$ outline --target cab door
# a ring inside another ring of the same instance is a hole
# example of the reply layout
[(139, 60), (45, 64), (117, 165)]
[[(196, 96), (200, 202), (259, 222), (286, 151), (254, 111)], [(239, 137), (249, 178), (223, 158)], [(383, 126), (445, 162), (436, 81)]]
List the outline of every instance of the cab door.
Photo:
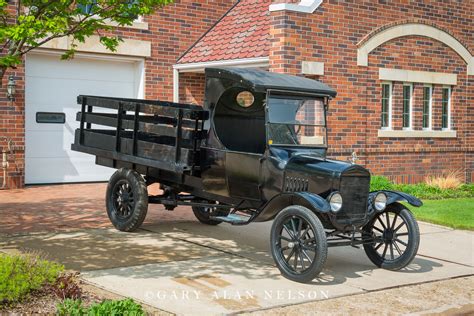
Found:
[(227, 151), (226, 154), (225, 168), (226, 172), (226, 176), (229, 192), (231, 197), (250, 199), (260, 200), (261, 196), (262, 170), (263, 155), (259, 154)]

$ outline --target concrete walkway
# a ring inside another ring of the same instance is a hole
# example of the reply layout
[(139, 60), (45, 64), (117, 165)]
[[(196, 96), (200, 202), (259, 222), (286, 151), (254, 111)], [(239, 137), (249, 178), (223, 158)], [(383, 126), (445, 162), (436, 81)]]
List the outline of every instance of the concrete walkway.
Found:
[[(20, 250), (39, 251), (51, 259), (61, 262), (68, 268), (81, 271), (84, 279), (94, 285), (172, 313), (181, 314), (218, 314), (252, 311), (371, 292), (412, 284), (418, 284), (474, 274), (474, 233), (454, 230), (430, 224), (419, 223), (422, 234), (419, 255), (409, 267), (397, 272), (378, 269), (367, 259), (363, 250), (350, 247), (330, 248), (324, 273), (310, 284), (300, 284), (284, 279), (274, 265), (269, 250), (269, 234), (271, 223), (256, 223), (246, 226), (234, 226), (223, 224), (216, 226), (202, 225), (195, 220), (190, 210), (181, 208), (175, 212), (168, 212), (157, 206), (150, 207), (149, 218), (137, 233), (122, 233), (110, 228), (105, 212), (99, 188), (105, 190), (104, 184), (86, 186), (89, 196), (87, 201), (81, 202), (81, 195), (76, 186), (63, 186), (62, 196), (43, 196), (41, 203), (31, 203), (25, 195), (28, 190), (4, 197), (5, 192), (0, 192), (0, 216), (8, 219), (13, 209), (22, 212), (23, 218), (29, 219), (28, 229), (13, 229), (22, 226), (20, 222), (0, 226), (0, 251), (12, 252)], [(38, 215), (52, 219), (38, 228)], [(55, 203), (60, 198), (64, 203)]]

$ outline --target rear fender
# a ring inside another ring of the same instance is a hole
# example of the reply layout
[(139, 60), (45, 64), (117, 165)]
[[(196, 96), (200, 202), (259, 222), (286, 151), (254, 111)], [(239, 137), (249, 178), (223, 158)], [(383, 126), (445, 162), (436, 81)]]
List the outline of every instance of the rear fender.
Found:
[(403, 193), (404, 192), (394, 191), (383, 190), (381, 191), (375, 191), (370, 193), (369, 200), (373, 201), (377, 193), (382, 192), (386, 194), (387, 198), (387, 205), (389, 205), (396, 202), (406, 202), (416, 207), (419, 207), (423, 205), (422, 201), (416, 197), (409, 194)]
[(258, 222), (267, 221), (272, 219), (283, 209), (288, 206), (293, 205), (300, 205), (305, 207), (311, 210), (316, 213), (326, 213), (330, 212), (330, 206), (328, 202), (323, 198), (318, 195), (312, 193), (306, 192), (294, 192), (292, 193), (283, 193), (278, 195), (274, 197), (263, 206), (260, 213), (254, 221)]

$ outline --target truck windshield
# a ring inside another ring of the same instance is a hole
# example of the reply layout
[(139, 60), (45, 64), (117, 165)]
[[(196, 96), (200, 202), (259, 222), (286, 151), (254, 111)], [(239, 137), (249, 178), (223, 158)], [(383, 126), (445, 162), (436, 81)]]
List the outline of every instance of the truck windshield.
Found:
[(273, 96), (268, 98), (268, 140), (269, 144), (312, 146), (326, 146), (326, 136), (325, 107), (322, 99), (295, 97), (277, 97)]

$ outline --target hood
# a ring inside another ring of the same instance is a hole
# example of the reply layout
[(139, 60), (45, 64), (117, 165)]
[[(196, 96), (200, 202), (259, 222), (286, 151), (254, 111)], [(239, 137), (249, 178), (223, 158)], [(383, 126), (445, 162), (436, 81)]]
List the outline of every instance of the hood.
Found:
[(284, 191), (307, 191), (325, 197), (335, 190), (339, 190), (340, 180), (342, 176), (351, 176), (370, 177), (369, 171), (360, 165), (338, 160), (327, 159), (317, 153), (303, 152), (301, 153), (295, 153), (287, 156), (286, 162), (284, 169), (285, 178), (283, 188)]

